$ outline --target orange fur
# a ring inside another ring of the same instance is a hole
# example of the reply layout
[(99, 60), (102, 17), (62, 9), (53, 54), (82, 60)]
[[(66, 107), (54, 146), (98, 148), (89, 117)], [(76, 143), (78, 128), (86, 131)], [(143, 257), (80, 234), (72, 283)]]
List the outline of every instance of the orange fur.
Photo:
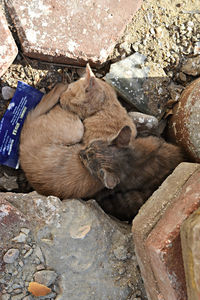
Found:
[(104, 187), (99, 179), (92, 176), (79, 159), (79, 152), (89, 143), (93, 140), (99, 138), (106, 140), (115, 135), (123, 125), (130, 124), (133, 139), (136, 134), (135, 126), (125, 110), (118, 101), (114, 91), (109, 85), (96, 78), (87, 65), (85, 77), (67, 86), (59, 84), (43, 98), (33, 111), (29, 113), (22, 129), (20, 141), (20, 163), (28, 180), (35, 190), (41, 194), (58, 196), (60, 199), (75, 197), (73, 198), (87, 197), (92, 195)]

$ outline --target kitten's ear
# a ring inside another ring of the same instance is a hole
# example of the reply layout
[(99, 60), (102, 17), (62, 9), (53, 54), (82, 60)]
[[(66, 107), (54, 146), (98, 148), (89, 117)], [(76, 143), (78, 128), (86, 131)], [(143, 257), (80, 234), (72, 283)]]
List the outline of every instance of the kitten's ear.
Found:
[(113, 189), (118, 183), (119, 185), (120, 180), (119, 180), (118, 176), (104, 169), (101, 169), (100, 172), (100, 177), (102, 181), (106, 188), (107, 187), (109, 189)]
[(90, 67), (89, 62), (86, 66), (86, 72), (85, 76), (86, 90), (89, 91), (93, 86), (94, 88), (94, 86), (96, 82), (96, 78)]
[(131, 138), (131, 128), (128, 126), (124, 126), (120, 131), (118, 134), (113, 140), (111, 144), (114, 145), (115, 145), (119, 147), (124, 147), (128, 146)]

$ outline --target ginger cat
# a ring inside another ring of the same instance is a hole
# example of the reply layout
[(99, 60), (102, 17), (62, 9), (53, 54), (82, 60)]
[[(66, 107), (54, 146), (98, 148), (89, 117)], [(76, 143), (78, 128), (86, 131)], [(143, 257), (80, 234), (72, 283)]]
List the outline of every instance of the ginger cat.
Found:
[(113, 188), (119, 183), (114, 193), (102, 193), (97, 199), (98, 202), (106, 212), (111, 214), (122, 220), (131, 220), (136, 214), (138, 209), (160, 185), (164, 180), (183, 159), (181, 151), (178, 147), (168, 143), (158, 137), (152, 136), (137, 138), (131, 143), (131, 130), (128, 126), (124, 126), (115, 138), (109, 141), (94, 141), (84, 150), (80, 152), (81, 159), (90, 172), (92, 174), (101, 180), (104, 185), (109, 188)]
[(87, 65), (85, 77), (67, 86), (59, 83), (49, 94), (45, 95), (35, 109), (29, 113), (22, 129), (20, 140), (20, 163), (29, 182), (36, 191), (45, 195), (53, 195), (62, 199), (67, 198), (72, 198), (89, 197), (104, 187), (103, 183), (96, 177), (93, 177), (88, 170), (82, 163), (79, 156), (79, 152), (91, 141), (101, 137), (104, 141), (113, 137), (123, 125), (129, 125), (131, 129), (131, 138), (134, 139), (136, 132), (135, 126), (128, 114), (118, 101), (114, 91), (108, 84), (96, 78), (90, 69), (89, 65)]

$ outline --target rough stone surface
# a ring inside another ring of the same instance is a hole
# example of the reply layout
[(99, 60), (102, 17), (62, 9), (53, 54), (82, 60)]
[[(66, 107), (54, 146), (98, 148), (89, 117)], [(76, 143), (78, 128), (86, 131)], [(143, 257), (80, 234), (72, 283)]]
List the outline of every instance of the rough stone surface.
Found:
[(184, 91), (181, 96), (179, 102), (174, 106), (173, 110), (173, 114), (169, 122), (169, 135), (172, 140), (176, 142), (182, 146), (193, 161), (200, 162), (200, 79), (197, 79), (190, 84)]
[(8, 68), (12, 63), (17, 55), (18, 51), (18, 49), (13, 38), (8, 26), (6, 19), (0, 7), (0, 77), (5, 73)]
[(1, 93), (2, 91), (2, 96), (4, 100), (8, 100), (12, 98), (14, 94), (16, 89), (14, 89), (8, 86), (4, 86), (3, 88), (2, 86), (2, 90)]
[(200, 234), (200, 209), (197, 209), (189, 218), (185, 220), (181, 227), (181, 241), (185, 273), (187, 289), (188, 300), (200, 300), (200, 271), (199, 264), (200, 242), (199, 238)]
[[(200, 177), (196, 178), (196, 174), (200, 172), (200, 164), (185, 163), (181, 163), (174, 171), (164, 182), (161, 186), (149, 199), (143, 206), (133, 221), (133, 225), (132, 228), (135, 245), (135, 249), (145, 286), (148, 298), (152, 300), (157, 299), (175, 299), (173, 298), (166, 298), (161, 292), (160, 282), (161, 278), (157, 278), (158, 276), (153, 267), (151, 259), (145, 245), (150, 234), (156, 225), (157, 224), (169, 215), (170, 207), (182, 204), (180, 202), (181, 192), (183, 197), (185, 189), (185, 183), (186, 185), (189, 179), (192, 187), (192, 178), (194, 175), (197, 181), (198, 181)], [(190, 186), (188, 185), (187, 193), (191, 194), (191, 204), (185, 209), (187, 212), (176, 207), (174, 214), (175, 214), (175, 220), (178, 213), (177, 224), (180, 219), (179, 217), (187, 217), (190, 212), (198, 206), (200, 198), (198, 193), (197, 199), (195, 199), (195, 195), (191, 190), (189, 193)], [(168, 238), (163, 229), (159, 236), (165, 234), (165, 236), (163, 244), (170, 245), (168, 242), (169, 236), (169, 231), (168, 233)], [(169, 265), (163, 265), (156, 271), (158, 272), (165, 267), (169, 267)], [(173, 288), (173, 283), (167, 286), (171, 291)], [(164, 255), (164, 259), (167, 259), (167, 255)], [(180, 271), (183, 266), (180, 265)], [(164, 272), (165, 277), (168, 275)], [(175, 242), (173, 246), (177, 246)], [(179, 231), (179, 228), (175, 229)], [(167, 282), (169, 282), (169, 277)], [(165, 221), (164, 228), (166, 223)], [(173, 238), (173, 236), (169, 238)], [(172, 275), (171, 279), (173, 279)]]
[(105, 62), (125, 28), (127, 24), (141, 4), (142, 0), (125, 0), (117, 1), (111, 0), (85, 1), (77, 0), (60, 1), (42, 0), (38, 1), (10, 0), (7, 4), (17, 29), (24, 53), (28, 56), (56, 62), (69, 63), (84, 65), (88, 61), (92, 64), (100, 64)]
[[(18, 229), (15, 233), (11, 232), (9, 238), (10, 243), (16, 247), (19, 251), (19, 256), (13, 264), (7, 264), (4, 267), (4, 272), (0, 274), (0, 282), (3, 286), (2, 289), (9, 293), (19, 295), (14, 291), (24, 292), (24, 297), (29, 295), (27, 288), (30, 282), (36, 280), (40, 282), (41, 280), (52, 289), (52, 293), (48, 294), (45, 299), (49, 299), (64, 300), (68, 299), (73, 300), (81, 299), (86, 300), (94, 299), (101, 300), (108, 299), (125, 300), (134, 295), (141, 295), (142, 299), (146, 298), (133, 247), (130, 225), (116, 221), (107, 216), (99, 207), (95, 201), (84, 202), (77, 200), (60, 201), (57, 197), (43, 197), (34, 192), (29, 194), (0, 193), (0, 196), (18, 211), (29, 219), (30, 223), (29, 227), (24, 224), (18, 225)], [(16, 242), (22, 233), (28, 235), (24, 243)], [(4, 253), (6, 252), (6, 243), (3, 243)], [(8, 276), (12, 273), (12, 277)]]
[[(181, 69), (182, 72), (188, 75), (192, 75), (195, 76), (200, 75), (200, 55), (198, 55), (198, 56), (186, 59), (186, 60), (183, 64), (182, 68)], [(199, 41), (198, 44), (199, 46)]]
[(106, 75), (105, 79), (109, 82), (126, 101), (141, 112), (153, 115), (159, 118), (164, 114), (166, 108), (166, 104), (168, 97), (168, 92), (166, 88), (169, 82), (169, 80), (163, 70), (154, 70), (144, 66), (146, 58), (145, 56), (137, 52), (132, 55), (122, 60), (111, 65), (110, 71)]

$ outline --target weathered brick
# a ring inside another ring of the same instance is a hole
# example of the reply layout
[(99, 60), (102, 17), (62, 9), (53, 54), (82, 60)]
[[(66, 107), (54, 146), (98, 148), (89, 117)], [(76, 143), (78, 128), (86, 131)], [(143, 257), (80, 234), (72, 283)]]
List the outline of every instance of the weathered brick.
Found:
[(185, 220), (181, 227), (181, 241), (183, 258), (187, 289), (188, 300), (200, 300), (200, 270), (199, 266), (200, 260), (199, 261), (200, 247), (200, 238), (199, 240), (200, 232), (200, 209), (198, 209), (186, 220)]
[(12, 63), (17, 55), (18, 51), (18, 49), (13, 38), (8, 26), (6, 19), (0, 7), (0, 77), (5, 73), (8, 68)]
[(186, 284), (185, 280), (180, 238), (180, 227), (184, 220), (195, 210), (200, 206), (200, 170), (191, 176), (184, 185), (179, 196), (175, 197), (173, 202), (156, 225), (149, 235), (146, 241), (146, 250), (150, 256), (150, 260), (154, 274), (164, 299), (177, 300), (187, 300)]
[[(158, 235), (154, 234), (154, 239), (152, 238), (153, 232), (158, 234), (161, 239), (163, 235), (163, 247), (164, 249), (166, 244), (169, 245), (168, 240), (172, 238), (168, 231), (164, 232), (165, 226), (167, 227), (166, 221), (164, 222), (161, 220), (166, 220), (166, 216), (170, 217), (170, 213), (176, 216), (177, 213), (177, 225), (179, 220), (183, 216), (186, 218), (189, 213), (199, 205), (200, 199), (195, 201), (195, 197), (191, 198), (191, 202), (184, 200), (189, 207), (183, 208), (179, 202), (188, 186), (186, 196), (189, 191), (190, 186), (185, 184), (189, 181), (192, 185), (193, 175), (198, 180), (200, 170), (200, 165), (189, 163), (181, 163), (165, 181), (161, 186), (149, 199), (143, 206), (133, 221), (132, 229), (135, 245), (135, 249), (147, 293), (149, 299), (154, 300), (169, 299), (171, 300), (175, 298), (165, 298), (165, 295), (162, 293), (163, 289), (161, 283), (163, 277), (158, 278), (158, 272), (160, 272), (152, 263), (152, 258), (148, 250), (154, 246), (149, 241), (155, 242)], [(159, 227), (161, 231), (159, 232), (156, 228), (161, 221), (164, 227), (164, 228)], [(161, 260), (160, 267), (164, 268), (164, 265)], [(176, 246), (176, 239), (172, 245)], [(172, 290), (172, 286), (166, 286)], [(174, 206), (175, 211), (170, 208)], [(177, 228), (172, 226), (174, 231)], [(166, 255), (163, 251), (161, 254), (165, 255)], [(157, 259), (160, 259), (159, 253)], [(176, 248), (172, 247), (172, 250)], [(148, 243), (146, 242), (148, 238)], [(198, 176), (196, 176), (197, 172)], [(196, 190), (195, 185), (194, 188)], [(179, 214), (180, 218), (178, 218)], [(180, 246), (180, 239), (179, 244)]]
[(62, 0), (58, 1), (52, 0), (41, 1), (35, 0), (31, 1), (27, 0), (11, 0), (7, 3), (12, 18), (15, 22), (19, 37), (21, 41), (23, 50), (26, 55), (30, 57), (51, 61), (71, 64), (84, 65), (88, 61), (92, 64), (101, 64), (105, 62), (125, 28), (125, 27), (141, 4), (143, 0), (100, 0), (94, 1), (90, 0), (86, 1)]
[(169, 135), (172, 140), (176, 142), (184, 148), (187, 153), (193, 161), (200, 162), (200, 135), (199, 137), (200, 129), (200, 117), (199, 119), (200, 111), (200, 77), (198, 79), (192, 82), (183, 92), (178, 103), (174, 106), (173, 110), (173, 114), (170, 119), (169, 126)]

